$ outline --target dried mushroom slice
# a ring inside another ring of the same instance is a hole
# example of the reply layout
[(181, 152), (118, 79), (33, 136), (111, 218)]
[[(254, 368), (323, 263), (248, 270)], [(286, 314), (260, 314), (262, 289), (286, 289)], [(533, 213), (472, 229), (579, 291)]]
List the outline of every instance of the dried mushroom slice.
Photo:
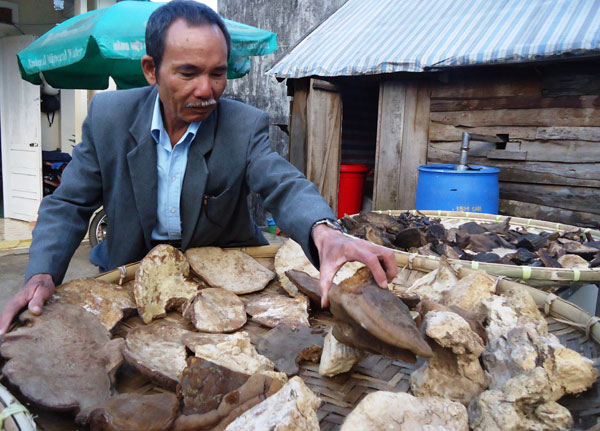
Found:
[(385, 391), (377, 391), (367, 395), (346, 418), (340, 431), (384, 430), (389, 429), (390, 424), (402, 424), (398, 429), (413, 430), (430, 430), (465, 431), (469, 429), (467, 409), (460, 403), (437, 397), (416, 397), (406, 393), (396, 393)]
[(184, 306), (183, 316), (192, 321), (192, 322), (197, 329), (204, 332), (215, 333), (231, 332), (241, 328), (247, 321), (245, 306), (235, 293), (221, 288), (209, 288), (199, 291), (195, 298), (194, 298)]
[(122, 394), (112, 397), (100, 406), (93, 409), (88, 413), (77, 418), (78, 422), (88, 426), (92, 430), (115, 431), (168, 431), (176, 418), (180, 402), (174, 394), (166, 392), (158, 394), (145, 395), (133, 393)]
[(324, 344), (319, 366), (319, 374), (323, 376), (330, 377), (349, 371), (364, 358), (365, 354), (363, 350), (348, 346), (338, 341), (333, 335), (331, 328), (324, 339)]
[(127, 315), (136, 310), (136, 306), (135, 299), (131, 290), (118, 285), (90, 278), (71, 280), (57, 287), (52, 297), (52, 302), (67, 303), (80, 306), (87, 311), (97, 316), (107, 330), (111, 331), (117, 323)]
[(572, 268), (583, 269), (585, 270), (589, 268), (589, 262), (578, 255), (574, 254), (566, 254), (562, 256), (556, 261), (560, 264), (559, 265), (565, 268)]
[[(206, 430), (221, 431), (246, 411), (278, 391), (284, 383), (262, 374), (253, 374), (240, 386), (224, 394), (210, 392), (207, 398), (217, 405), (212, 409), (203, 413), (191, 411), (191, 413), (184, 410), (184, 414), (177, 418), (173, 427), (173, 431), (191, 431)], [(206, 383), (201, 386), (190, 385), (188, 388), (192, 396), (202, 398), (201, 403), (205, 397)], [(211, 374), (204, 376), (199, 382), (205, 383), (209, 380), (208, 384), (212, 389), (215, 380)], [(216, 380), (220, 380), (219, 376)]]
[(233, 339), (233, 334), (210, 333), (188, 332), (182, 336), (183, 343), (192, 351), (194, 352), (195, 346), (199, 346), (205, 344), (216, 344), (224, 342)]
[(244, 330), (230, 335), (223, 341), (214, 344), (201, 341), (201, 344), (194, 344), (193, 339), (187, 338), (188, 345), (196, 356), (210, 361), (234, 371), (250, 375), (256, 373), (274, 371), (274, 364), (266, 357), (259, 354), (251, 343), (249, 335)]
[[(415, 355), (409, 350), (393, 345), (381, 340), (374, 334), (364, 329), (361, 322), (355, 321), (345, 308), (344, 301), (353, 306), (360, 307), (362, 302), (358, 301), (354, 305), (348, 296), (353, 294), (345, 291), (336, 284), (332, 284), (329, 294), (331, 312), (334, 316), (333, 334), (338, 341), (352, 347), (413, 363), (416, 361)], [(302, 291), (311, 292), (316, 295), (318, 288), (318, 280), (301, 271), (287, 271), (288, 278)], [(370, 276), (360, 270), (356, 277), (349, 279), (346, 283), (349, 292), (359, 290), (360, 286)], [(396, 300), (402, 301), (392, 293), (388, 291)], [(418, 351), (424, 350), (421, 346)], [(423, 337), (419, 334), (419, 339)]]
[(189, 272), (189, 265), (183, 253), (170, 245), (162, 244), (155, 247), (142, 259), (136, 272), (134, 287), (134, 293), (139, 315), (146, 324), (158, 317), (164, 317), (167, 310), (179, 307), (187, 300), (195, 296), (199, 286), (195, 283), (188, 280)]
[[(456, 313), (464, 319), (469, 325), (470, 329), (476, 333), (486, 344), (487, 340), (487, 333), (480, 319), (473, 313), (454, 305), (446, 306), (427, 299), (422, 299), (417, 306), (417, 310), (420, 315), (421, 319), (424, 319), (428, 312), (433, 311), (447, 311)], [(516, 296), (519, 293), (515, 293)]]
[(20, 315), (20, 322), (27, 326), (20, 327), (4, 336), (0, 349), (1, 356), (8, 359), (1, 372), (29, 400), (48, 409), (59, 410), (79, 410), (100, 404), (111, 395), (111, 383), (110, 374), (118, 360), (110, 349), (111, 343), (108, 331), (96, 317), (75, 305), (54, 303), (46, 305), (42, 314), (36, 317), (27, 311)]
[(368, 268), (362, 268), (351, 278), (344, 281), (338, 286), (332, 286), (330, 293), (330, 302), (339, 304), (351, 319), (380, 340), (399, 348), (410, 350), (418, 355), (428, 357), (432, 355), (431, 349), (421, 334), (410, 314), (410, 310), (400, 299), (387, 289), (382, 289), (377, 286)]
[(299, 370), (298, 363), (302, 361), (310, 361), (315, 363), (319, 362), (323, 348), (324, 340), (324, 331), (320, 329), (313, 329), (306, 327), (301, 327), (294, 329), (282, 325), (270, 330), (258, 340), (256, 348), (258, 352), (273, 361), (277, 370), (287, 374), (289, 376), (298, 374)]
[(180, 328), (160, 322), (156, 322), (150, 325), (139, 326), (130, 330), (127, 335), (125, 345), (123, 349), (123, 354), (127, 362), (161, 386), (170, 390), (175, 390), (181, 373), (186, 367), (187, 352), (182, 337), (190, 332)]
[(183, 413), (187, 415), (200, 413), (198, 414), (206, 413), (219, 407), (221, 401), (225, 395), (238, 388), (246, 382), (250, 376), (246, 374), (233, 371), (207, 360), (195, 357), (192, 357), (187, 359), (187, 366), (182, 373), (180, 383), (177, 389), (177, 393), (183, 400)]
[(310, 326), (308, 318), (309, 316), (306, 301), (299, 298), (291, 298), (287, 296), (270, 294), (264, 294), (251, 299), (246, 303), (246, 312), (251, 315), (253, 320), (269, 327), (273, 328), (279, 325), (284, 325), (291, 328), (306, 327)]
[(412, 294), (417, 294), (422, 298), (437, 302), (441, 302), (445, 292), (451, 289), (459, 280), (457, 273), (451, 266), (446, 258), (442, 257), (439, 266), (433, 271), (432, 271), (418, 279), (407, 289), (407, 293)]
[(276, 393), (247, 411), (227, 426), (226, 431), (271, 430), (289, 430), (320, 431), (319, 422), (316, 411), (322, 401), (304, 384), (300, 377), (294, 377)]
[(354, 348), (377, 354), (386, 356), (395, 359), (410, 363), (416, 363), (416, 355), (409, 350), (396, 347), (380, 340), (376, 337), (365, 330), (356, 323), (348, 321), (335, 321), (332, 327), (332, 335), (341, 343)]
[(216, 247), (189, 248), (185, 253), (193, 271), (212, 287), (226, 289), (237, 294), (242, 294), (254, 292), (264, 289), (275, 276), (273, 272), (261, 265), (253, 258), (247, 254), (238, 250), (227, 250)]

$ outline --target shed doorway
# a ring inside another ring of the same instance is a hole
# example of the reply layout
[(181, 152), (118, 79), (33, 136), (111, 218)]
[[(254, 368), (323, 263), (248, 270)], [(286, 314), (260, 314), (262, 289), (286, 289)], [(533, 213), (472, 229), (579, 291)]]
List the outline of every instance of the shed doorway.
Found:
[(341, 155), (341, 164), (365, 164), (369, 170), (366, 175), (362, 193), (362, 204), (360, 210), (369, 212), (373, 207), (374, 173), (376, 155), (379, 94), (379, 83), (374, 81), (356, 80), (347, 80), (338, 85), (341, 94), (343, 111), (342, 120)]

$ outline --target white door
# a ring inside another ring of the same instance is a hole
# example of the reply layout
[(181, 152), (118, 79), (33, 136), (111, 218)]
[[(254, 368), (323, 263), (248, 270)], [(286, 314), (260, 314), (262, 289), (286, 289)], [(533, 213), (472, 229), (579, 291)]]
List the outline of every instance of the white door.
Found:
[(5, 217), (28, 221), (36, 220), (39, 206), (42, 199), (41, 120), (40, 109), (40, 88), (23, 80), (20, 75), (16, 54), (33, 41), (35, 37), (28, 35), (6, 37), (0, 39), (0, 119), (2, 150), (2, 163), (4, 210)]

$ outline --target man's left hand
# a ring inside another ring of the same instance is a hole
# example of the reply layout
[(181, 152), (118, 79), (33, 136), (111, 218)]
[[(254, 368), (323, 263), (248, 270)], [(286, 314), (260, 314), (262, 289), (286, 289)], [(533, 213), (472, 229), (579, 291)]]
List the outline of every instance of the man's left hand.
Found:
[(321, 305), (323, 309), (329, 305), (328, 293), (334, 277), (337, 272), (347, 261), (358, 261), (364, 263), (370, 270), (379, 287), (387, 289), (387, 283), (392, 281), (398, 272), (398, 268), (393, 251), (358, 238), (349, 238), (336, 229), (331, 228), (324, 224), (314, 226), (312, 237), (318, 251), (320, 260), (320, 277)]

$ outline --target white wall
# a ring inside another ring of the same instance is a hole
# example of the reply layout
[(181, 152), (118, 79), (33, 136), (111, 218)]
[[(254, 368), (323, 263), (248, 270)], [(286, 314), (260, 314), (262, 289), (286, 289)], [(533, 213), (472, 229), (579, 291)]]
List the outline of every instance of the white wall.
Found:
[[(18, 20), (16, 27), (3, 26), (0, 30), (0, 38), (7, 35), (31, 34), (39, 37), (59, 23), (63, 22), (74, 14), (80, 14), (92, 9), (108, 7), (114, 4), (117, 0), (75, 0), (73, 8), (66, 13), (62, 11), (54, 11), (53, 0), (0, 0), (0, 5), (18, 4)], [(41, 133), (43, 150), (51, 150), (60, 149), (71, 154), (73, 146), (81, 141), (81, 126), (87, 113), (88, 97), (91, 98), (92, 93), (85, 90), (61, 90), (60, 100), (61, 104), (61, 109), (55, 113), (54, 123), (50, 127), (45, 113), (41, 113)]]

